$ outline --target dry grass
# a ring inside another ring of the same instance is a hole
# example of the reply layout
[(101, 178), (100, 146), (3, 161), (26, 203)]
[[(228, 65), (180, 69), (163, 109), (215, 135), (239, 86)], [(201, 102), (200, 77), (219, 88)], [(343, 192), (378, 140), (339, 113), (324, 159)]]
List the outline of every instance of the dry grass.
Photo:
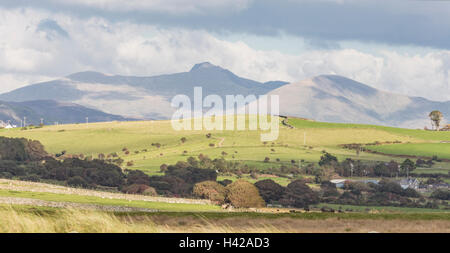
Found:
[(141, 215), (115, 215), (109, 212), (87, 210), (67, 209), (54, 210), (50, 212), (43, 212), (18, 209), (12, 206), (0, 209), (0, 232), (16, 233), (27, 232), (63, 233), (72, 232), (84, 232), (103, 233), (107, 232), (118, 233), (129, 233), (142, 232), (155, 233), (166, 232), (215, 233), (219, 232), (230, 233), (254, 232), (259, 233), (299, 232), (303, 233), (320, 232), (343, 233), (349, 232), (364, 233), (373, 231), (382, 232), (419, 232), (432, 233), (439, 232), (450, 233), (450, 220), (382, 220), (360, 219), (342, 219), (334, 218), (315, 220), (284, 218), (271, 219), (238, 217), (217, 219), (209, 219), (199, 216), (195, 216)]

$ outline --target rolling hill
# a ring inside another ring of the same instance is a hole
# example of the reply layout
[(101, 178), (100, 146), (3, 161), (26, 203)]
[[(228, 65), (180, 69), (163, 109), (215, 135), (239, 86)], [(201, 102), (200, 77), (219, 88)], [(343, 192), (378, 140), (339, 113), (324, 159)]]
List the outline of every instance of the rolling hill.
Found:
[(105, 113), (97, 110), (84, 107), (77, 104), (64, 102), (59, 102), (52, 100), (33, 100), (35, 101), (15, 102), (10, 102), (0, 101), (0, 120), (6, 123), (9, 121), (13, 124), (20, 126), (22, 118), (26, 117), (26, 121), (27, 125), (32, 124), (36, 125), (40, 124), (42, 118), (44, 124), (53, 124), (57, 122), (61, 124), (85, 122), (87, 116), (90, 122), (117, 121), (132, 120), (132, 119)]

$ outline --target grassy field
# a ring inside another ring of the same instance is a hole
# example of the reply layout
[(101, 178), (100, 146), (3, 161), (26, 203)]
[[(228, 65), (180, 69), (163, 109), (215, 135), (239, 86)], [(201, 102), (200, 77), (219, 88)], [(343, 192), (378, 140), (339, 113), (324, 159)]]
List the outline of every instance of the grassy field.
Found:
[(404, 155), (411, 155), (429, 157), (437, 156), (439, 158), (450, 159), (450, 143), (408, 143), (404, 144), (395, 144), (375, 146), (366, 146), (370, 150), (387, 154)]
[[(170, 121), (111, 122), (52, 126), (45, 126), (41, 128), (25, 130), (15, 129), (0, 129), (0, 135), (11, 137), (23, 137), (41, 141), (45, 146), (48, 152), (55, 153), (65, 150), (71, 154), (80, 154), (96, 156), (100, 153), (108, 154), (115, 152), (126, 161), (133, 161), (131, 168), (140, 169), (150, 174), (159, 174), (159, 168), (162, 163), (173, 164), (190, 156), (197, 156), (202, 153), (212, 158), (222, 157), (223, 150), (227, 155), (223, 157), (228, 160), (240, 161), (262, 169), (274, 166), (278, 167), (293, 160), (297, 161), (302, 159), (309, 162), (317, 162), (324, 149), (342, 159), (349, 157), (364, 160), (375, 160), (386, 161), (399, 159), (376, 154), (362, 153), (358, 156), (353, 150), (342, 149), (337, 145), (352, 143), (364, 143), (394, 141), (415, 144), (419, 147), (425, 143), (433, 144), (438, 141), (450, 139), (450, 132), (436, 132), (365, 125), (326, 123), (308, 121), (297, 119), (290, 119), (289, 123), (297, 127), (293, 130), (280, 125), (280, 136), (275, 142), (261, 143), (260, 138), (261, 131), (176, 131), (172, 129)], [(121, 150), (126, 147), (131, 153), (127, 155)], [(270, 158), (270, 163), (262, 163), (266, 156)], [(161, 143), (160, 148), (150, 145), (153, 143)], [(188, 138), (185, 143), (180, 142), (181, 137)], [(204, 137), (207, 132), (212, 134), (211, 138)], [(404, 150), (403, 146), (399, 145), (399, 150)], [(410, 148), (406, 148), (404, 152), (409, 152)], [(281, 162), (276, 162), (277, 157)]]
[(294, 118), (290, 118), (288, 122), (293, 126), (297, 128), (308, 129), (308, 128), (337, 129), (345, 128), (356, 129), (370, 129), (384, 131), (393, 134), (404, 136), (427, 141), (450, 141), (450, 132), (446, 131), (442, 132), (418, 130), (419, 129), (409, 129), (392, 127), (373, 125), (360, 124), (340, 123), (335, 123), (319, 122)]

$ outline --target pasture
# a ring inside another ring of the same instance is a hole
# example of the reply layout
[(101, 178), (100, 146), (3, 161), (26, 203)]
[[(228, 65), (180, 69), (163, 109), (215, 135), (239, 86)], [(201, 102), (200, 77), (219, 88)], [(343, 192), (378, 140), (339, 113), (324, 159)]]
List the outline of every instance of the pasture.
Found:
[[(437, 141), (450, 139), (450, 132), (437, 132), (365, 125), (328, 123), (308, 121), (294, 118), (288, 121), (296, 128), (292, 129), (280, 125), (279, 138), (273, 142), (260, 142), (261, 131), (238, 130), (230, 131), (173, 131), (170, 121), (150, 121), (112, 122), (50, 126), (25, 130), (17, 129), (0, 129), (0, 135), (11, 137), (22, 137), (41, 141), (49, 153), (58, 153), (64, 150), (71, 154), (80, 154), (96, 156), (101, 153), (105, 155), (116, 152), (126, 163), (132, 161), (131, 169), (140, 169), (149, 174), (159, 174), (159, 168), (161, 164), (173, 164), (179, 161), (184, 161), (190, 156), (207, 155), (211, 158), (223, 157), (227, 160), (238, 161), (263, 170), (274, 166), (278, 167), (282, 164), (288, 164), (292, 160), (296, 161), (317, 162), (324, 149), (342, 159), (349, 157), (355, 159), (388, 161), (392, 159), (400, 161), (402, 159), (368, 153), (361, 153), (357, 155), (355, 151), (339, 148), (339, 144), (358, 143), (389, 142), (399, 141), (406, 144), (397, 145), (405, 148), (403, 152), (412, 152), (412, 155), (421, 154), (422, 145), (426, 151), (430, 146), (443, 157), (448, 150), (438, 147)], [(385, 145), (375, 147), (394, 154), (399, 152)], [(264, 163), (265, 156), (270, 158), (269, 162)], [(127, 147), (129, 155), (121, 150)], [(211, 138), (206, 137), (206, 133), (211, 133)], [(180, 141), (182, 137), (186, 138), (185, 142)], [(159, 142), (160, 146), (151, 145)], [(448, 148), (449, 144), (441, 146)]]
[(402, 155), (411, 155), (416, 156), (431, 157), (435, 156), (439, 158), (446, 159), (450, 159), (450, 143), (408, 143), (404, 144), (397, 144), (374, 146), (368, 146), (367, 149), (374, 151), (387, 154)]

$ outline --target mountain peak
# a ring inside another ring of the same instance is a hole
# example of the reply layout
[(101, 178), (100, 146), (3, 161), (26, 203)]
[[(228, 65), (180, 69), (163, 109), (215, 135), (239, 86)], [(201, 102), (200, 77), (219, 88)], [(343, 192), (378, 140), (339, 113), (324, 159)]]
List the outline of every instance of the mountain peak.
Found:
[(221, 68), (217, 66), (212, 64), (209, 62), (203, 62), (201, 63), (196, 64), (191, 68), (190, 72), (196, 71), (202, 69), (206, 69)]
[(92, 71), (81, 71), (83, 72), (78, 72), (68, 75), (67, 77), (71, 79), (84, 78), (91, 77), (102, 77), (106, 75), (100, 72)]

